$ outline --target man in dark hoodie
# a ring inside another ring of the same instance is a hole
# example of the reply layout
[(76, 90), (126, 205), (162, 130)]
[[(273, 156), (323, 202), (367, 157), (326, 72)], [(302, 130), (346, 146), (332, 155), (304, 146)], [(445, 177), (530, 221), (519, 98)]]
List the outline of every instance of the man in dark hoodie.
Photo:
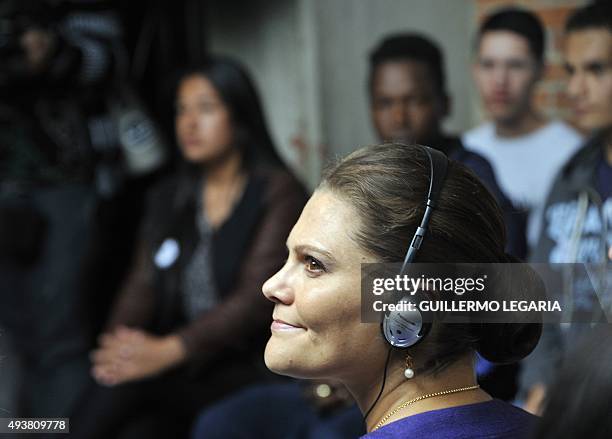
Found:
[[(533, 262), (602, 264), (601, 276), (590, 279), (594, 288), (605, 294), (598, 298), (605, 311), (610, 309), (610, 297), (604, 297), (612, 284), (612, 271), (609, 266), (608, 253), (612, 243), (612, 7), (601, 2), (579, 9), (567, 22), (564, 52), (566, 67), (569, 76), (568, 93), (575, 111), (577, 122), (583, 130), (591, 133), (591, 137), (560, 171), (548, 197), (544, 212), (543, 225), (539, 242), (532, 257)], [(567, 348), (574, 344), (577, 335), (585, 330), (585, 325), (574, 324), (562, 330), (553, 325), (547, 325), (540, 345), (529, 359), (521, 379), (521, 388), (528, 394), (526, 408), (532, 411), (537, 412), (552, 374)], [(589, 305), (584, 290), (575, 282), (571, 287), (574, 294), (574, 309)]]

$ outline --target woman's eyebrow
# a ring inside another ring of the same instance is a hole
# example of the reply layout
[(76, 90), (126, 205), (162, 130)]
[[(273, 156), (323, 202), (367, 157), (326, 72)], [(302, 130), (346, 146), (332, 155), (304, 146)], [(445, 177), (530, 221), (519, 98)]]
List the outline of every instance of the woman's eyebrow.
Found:
[(314, 252), (319, 254), (332, 261), (336, 261), (334, 257), (330, 252), (318, 247), (310, 245), (304, 244), (302, 245), (296, 245), (294, 248), (295, 251), (299, 253), (307, 253)]

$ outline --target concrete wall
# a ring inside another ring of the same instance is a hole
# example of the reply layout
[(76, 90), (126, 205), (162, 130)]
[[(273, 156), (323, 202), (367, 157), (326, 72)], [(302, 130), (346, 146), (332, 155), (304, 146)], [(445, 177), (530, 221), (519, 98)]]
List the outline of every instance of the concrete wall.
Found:
[[(471, 0), (259, 0), (247, 2), (233, 2), (209, 0), (207, 14), (209, 46), (213, 52), (221, 52), (238, 57), (250, 68), (260, 89), (273, 134), (285, 157), (294, 164), (298, 173), (313, 187), (318, 179), (321, 165), (328, 157), (346, 153), (361, 145), (375, 141), (370, 122), (365, 84), (367, 73), (367, 54), (386, 33), (404, 31), (420, 31), (436, 39), (446, 53), (449, 89), (454, 101), (452, 117), (447, 121), (447, 127), (455, 132), (471, 127), (475, 120), (470, 72), (471, 44), (476, 4)], [(291, 138), (298, 133), (308, 146), (305, 151), (293, 146)]]
[(311, 58), (316, 55), (314, 43), (307, 40), (316, 36), (312, 32), (312, 23), (305, 22), (311, 15), (301, 11), (301, 2), (292, 0), (256, 0), (248, 2), (229, 2), (213, 0), (208, 3), (207, 38), (211, 52), (235, 56), (248, 67), (260, 92), (273, 137), (286, 160), (297, 167), (296, 171), (308, 182), (316, 180), (319, 164), (315, 159), (315, 154), (308, 151), (302, 153), (292, 146), (291, 137), (300, 134), (310, 144), (318, 144), (320, 140), (317, 127), (320, 119), (317, 114), (319, 105), (316, 99), (316, 62)]

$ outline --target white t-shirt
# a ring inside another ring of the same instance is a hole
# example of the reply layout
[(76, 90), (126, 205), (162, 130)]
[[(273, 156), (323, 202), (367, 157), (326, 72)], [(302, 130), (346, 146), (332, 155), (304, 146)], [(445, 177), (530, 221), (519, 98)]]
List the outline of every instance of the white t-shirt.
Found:
[(516, 207), (529, 209), (527, 229), (527, 241), (530, 248), (536, 244), (541, 223), (541, 216), (548, 193), (559, 170), (581, 145), (583, 140), (580, 134), (568, 125), (560, 121), (552, 121), (539, 129), (522, 137), (505, 138), (497, 136), (493, 122), (485, 123), (465, 133), (462, 138), (465, 148), (481, 155), (489, 161), (494, 171), (499, 186)]

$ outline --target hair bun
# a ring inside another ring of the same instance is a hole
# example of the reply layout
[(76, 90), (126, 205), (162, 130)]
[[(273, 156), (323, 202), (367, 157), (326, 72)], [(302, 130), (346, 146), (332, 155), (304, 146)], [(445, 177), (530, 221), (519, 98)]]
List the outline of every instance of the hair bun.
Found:
[(488, 323), (479, 325), (477, 350), (482, 357), (491, 362), (503, 364), (517, 362), (531, 353), (538, 343), (542, 330), (542, 323), (525, 323), (521, 324), (513, 323)]
[[(525, 313), (515, 312), (503, 314), (509, 318), (502, 323), (484, 323), (474, 326), (475, 335), (478, 340), (476, 349), (483, 358), (495, 363), (511, 363), (516, 362), (530, 354), (536, 346), (542, 333), (542, 325), (541, 321), (534, 322), (533, 313), (528, 320)], [(502, 261), (511, 264), (496, 266), (497, 275), (492, 287), (492, 292), (495, 300), (545, 300), (545, 287), (541, 278), (531, 267), (514, 256), (504, 253)]]

